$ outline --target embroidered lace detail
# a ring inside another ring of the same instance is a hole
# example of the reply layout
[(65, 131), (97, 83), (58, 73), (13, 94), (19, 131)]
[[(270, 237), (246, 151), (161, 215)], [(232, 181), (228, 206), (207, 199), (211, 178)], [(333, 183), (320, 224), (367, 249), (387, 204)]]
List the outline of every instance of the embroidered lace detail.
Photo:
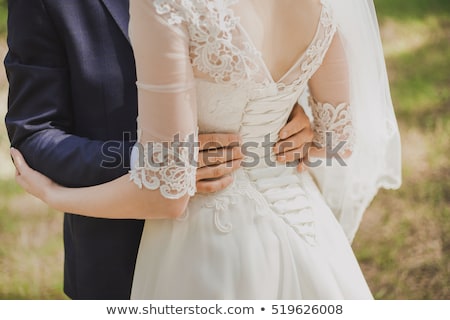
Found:
[(195, 198), (191, 198), (194, 202), (199, 200), (203, 203), (202, 207), (214, 209), (213, 222), (217, 230), (223, 233), (230, 233), (234, 227), (232, 226), (230, 214), (232, 214), (231, 206), (237, 203), (237, 199), (243, 196), (251, 200), (257, 208), (256, 212), (263, 217), (267, 212), (267, 204), (263, 196), (250, 184), (248, 180), (243, 180), (235, 174), (233, 174), (233, 183), (225, 189), (213, 195), (208, 195), (196, 194)]
[(322, 103), (318, 102), (310, 95), (309, 100), (311, 107), (314, 120), (313, 122), (314, 134), (313, 142), (318, 145), (330, 149), (336, 148), (338, 144), (342, 144), (342, 148), (339, 153), (341, 154), (353, 151), (354, 141), (355, 140), (350, 107), (349, 103), (342, 103), (336, 106), (328, 103)]
[(246, 81), (250, 80), (250, 76), (258, 71), (259, 67), (255, 60), (253, 55), (256, 54), (251, 46), (248, 42), (244, 42), (242, 49), (232, 43), (233, 35), (239, 20), (234, 14), (230, 6), (238, 1), (236, 0), (223, 0), (219, 1), (203, 0), (154, 0), (154, 4), (157, 13), (166, 18), (168, 23), (172, 25), (186, 22), (190, 38), (190, 54), (193, 66), (197, 68), (198, 71), (208, 75), (217, 83), (239, 85)]
[[(130, 172), (130, 181), (132, 181), (140, 188), (144, 187), (151, 190), (159, 189), (161, 193), (165, 198), (172, 199), (178, 199), (187, 194), (193, 196), (196, 191), (196, 174), (198, 154), (197, 150), (187, 147), (176, 147), (173, 143), (163, 142), (150, 142), (144, 145), (140, 144), (137, 145), (138, 150), (138, 154), (133, 163)], [(189, 141), (187, 138), (183, 141)], [(194, 135), (196, 139), (198, 135)]]

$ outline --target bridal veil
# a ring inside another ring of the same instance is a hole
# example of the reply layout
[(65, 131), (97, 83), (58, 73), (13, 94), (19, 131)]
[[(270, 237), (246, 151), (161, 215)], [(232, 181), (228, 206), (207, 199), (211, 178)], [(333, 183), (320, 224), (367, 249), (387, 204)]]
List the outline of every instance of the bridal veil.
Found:
[(350, 101), (355, 134), (355, 138), (352, 156), (343, 162), (322, 160), (318, 167), (318, 159), (311, 159), (312, 166), (310, 170), (321, 190), (325, 199), (344, 229), (348, 239), (352, 241), (359, 226), (364, 212), (369, 205), (380, 188), (393, 189), (398, 188), (401, 183), (401, 151), (399, 131), (393, 108), (379, 28), (373, 0), (337, 0), (333, 1), (324, 1), (331, 7), (338, 26), (338, 30), (345, 49), (348, 63), (350, 80)]

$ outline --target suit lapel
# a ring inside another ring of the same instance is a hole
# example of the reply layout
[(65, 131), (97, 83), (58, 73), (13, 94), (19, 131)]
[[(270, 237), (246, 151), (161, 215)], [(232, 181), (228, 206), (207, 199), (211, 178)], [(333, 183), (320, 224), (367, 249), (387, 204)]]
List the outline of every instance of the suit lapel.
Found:
[(129, 17), (129, 0), (102, 0), (103, 3), (108, 10), (115, 21), (124, 35), (129, 41), (128, 29)]

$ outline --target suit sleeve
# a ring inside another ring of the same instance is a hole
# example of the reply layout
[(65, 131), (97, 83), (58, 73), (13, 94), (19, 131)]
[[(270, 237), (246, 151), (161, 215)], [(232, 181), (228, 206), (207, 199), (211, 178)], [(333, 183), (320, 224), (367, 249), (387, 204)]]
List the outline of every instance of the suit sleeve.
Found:
[(73, 128), (70, 73), (76, 70), (71, 70), (68, 64), (63, 42), (47, 12), (43, 1), (12, 0), (8, 2), (8, 52), (4, 62), (9, 84), (8, 111), (5, 120), (11, 144), (22, 152), (31, 166), (60, 184), (72, 187), (86, 186), (111, 180), (126, 173), (125, 164), (129, 162), (129, 150), (132, 143), (117, 141), (111, 141), (107, 144), (72, 134)]

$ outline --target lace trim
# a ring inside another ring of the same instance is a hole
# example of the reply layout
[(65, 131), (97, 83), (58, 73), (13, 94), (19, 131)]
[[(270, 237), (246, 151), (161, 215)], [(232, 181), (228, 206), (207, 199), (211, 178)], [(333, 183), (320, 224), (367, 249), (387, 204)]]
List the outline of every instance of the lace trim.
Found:
[[(132, 181), (141, 189), (144, 187), (151, 190), (155, 190), (159, 189), (163, 197), (170, 199), (178, 199), (187, 194), (192, 197), (196, 191), (196, 174), (198, 155), (197, 149), (192, 154), (192, 149), (187, 147), (177, 147), (167, 142), (150, 142), (144, 145), (137, 143), (138, 152), (137, 156), (132, 164), (132, 168), (129, 172), (130, 176), (130, 181)], [(190, 141), (187, 137), (182, 141)], [(197, 139), (197, 133), (193, 136)]]
[(326, 103), (317, 102), (314, 98), (310, 96), (309, 101), (311, 107), (314, 120), (313, 123), (314, 135), (313, 142), (321, 147), (325, 147), (328, 149), (337, 149), (339, 144), (343, 144), (339, 154), (353, 151), (355, 141), (354, 130), (351, 111), (349, 103), (342, 103), (336, 106)]
[(233, 231), (233, 226), (230, 215), (232, 211), (230, 207), (231, 206), (236, 204), (239, 197), (244, 196), (253, 201), (253, 202), (257, 208), (257, 213), (261, 216), (265, 215), (267, 211), (266, 209), (267, 205), (263, 196), (253, 188), (248, 180), (241, 181), (234, 173), (233, 175), (233, 183), (225, 189), (213, 195), (214, 196), (208, 195), (197, 194), (193, 201), (198, 200), (202, 201), (202, 207), (214, 209), (213, 219), (213, 223), (218, 231), (225, 233), (229, 233)]

